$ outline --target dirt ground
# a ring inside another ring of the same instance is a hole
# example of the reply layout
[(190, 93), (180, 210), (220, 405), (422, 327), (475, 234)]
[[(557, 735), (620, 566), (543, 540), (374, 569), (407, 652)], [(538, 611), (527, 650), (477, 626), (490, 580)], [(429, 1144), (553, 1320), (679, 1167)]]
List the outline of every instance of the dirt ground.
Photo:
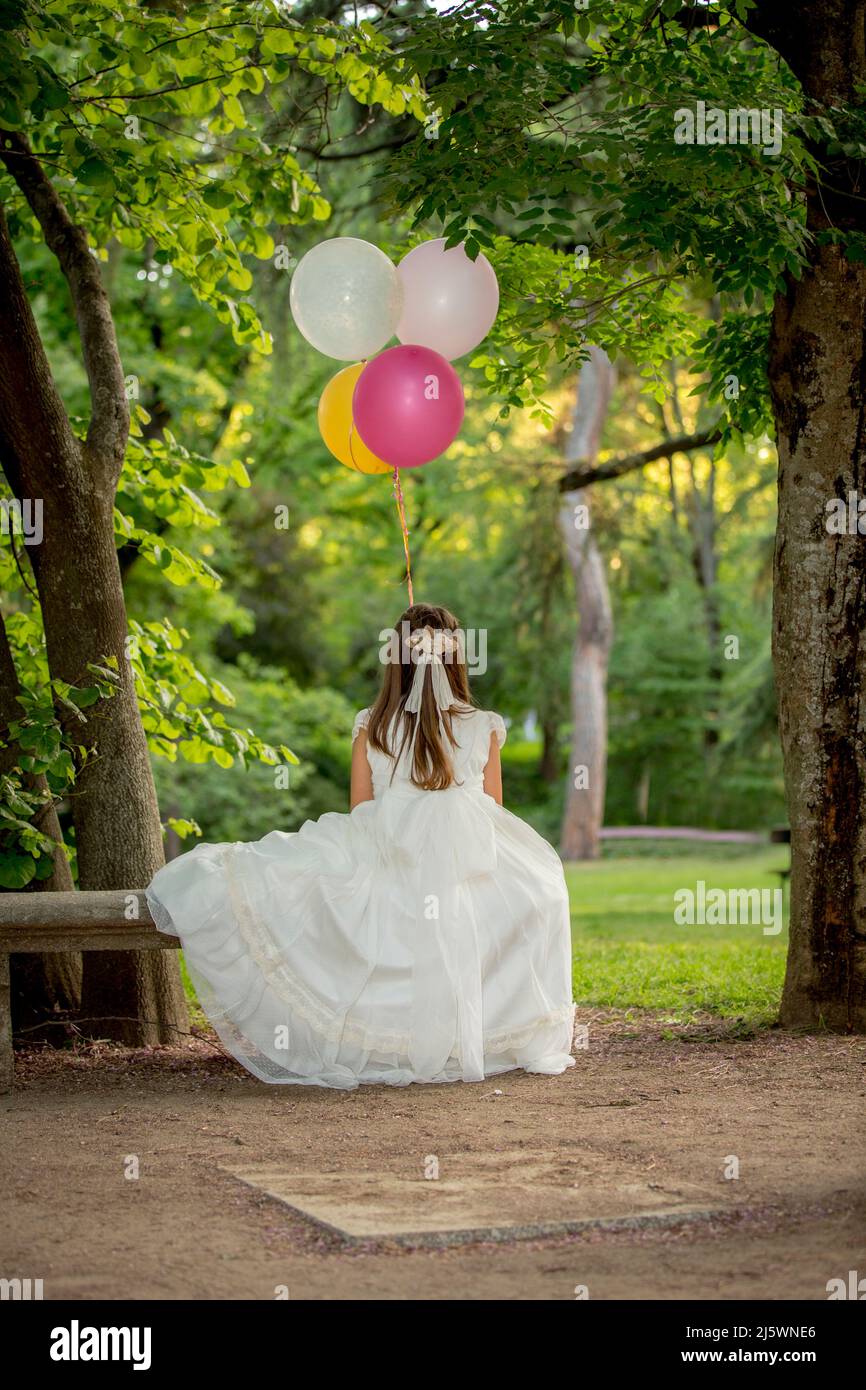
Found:
[[(103, 1043), (77, 1050), (17, 1053), (15, 1092), (2, 1099), (0, 1276), (43, 1278), (45, 1299), (272, 1299), (283, 1289), (291, 1299), (572, 1299), (581, 1285), (591, 1298), (826, 1299), (827, 1280), (866, 1270), (866, 1069), (866, 1040), (769, 1032), (745, 1038), (710, 1020), (670, 1037), (661, 1020), (583, 1012), (591, 1043), (568, 1074), (554, 1078), (513, 1073), (480, 1084), (341, 1091), (263, 1085), (241, 1071), (207, 1035), (172, 1048), (133, 1052)], [(612, 1218), (675, 1210), (667, 1225), (600, 1226), (540, 1239), (481, 1241), (433, 1249), (400, 1245), (389, 1239), (348, 1242), (235, 1176), (245, 1170), (282, 1171), (328, 1182), (347, 1211), (361, 1210), (372, 1185), (387, 1193), (389, 1181), (425, 1183), (424, 1165), (434, 1154), (442, 1176), (479, 1173), (485, 1208), (503, 1225), (560, 1216), (572, 1191), (576, 1216)], [(739, 1161), (739, 1178), (726, 1180), (732, 1156)]]

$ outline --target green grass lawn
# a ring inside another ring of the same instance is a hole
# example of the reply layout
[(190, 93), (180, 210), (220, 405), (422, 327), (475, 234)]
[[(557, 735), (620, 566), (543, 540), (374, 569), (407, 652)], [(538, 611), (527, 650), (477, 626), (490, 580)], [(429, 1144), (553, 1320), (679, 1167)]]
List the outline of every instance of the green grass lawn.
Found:
[(778, 871), (789, 863), (786, 847), (737, 849), (702, 845), (697, 849), (680, 848), (662, 858), (625, 857), (618, 846), (615, 854), (598, 862), (567, 864), (574, 949), (574, 992), (577, 1003), (628, 1010), (634, 1008), (666, 1011), (672, 1023), (682, 1023), (705, 1011), (757, 1025), (773, 1020), (782, 986), (787, 938), (787, 888), (784, 895), (785, 925), (777, 937), (764, 935), (760, 925), (677, 925), (674, 920), (674, 893), (681, 888), (693, 889), (701, 878), (708, 889), (779, 888)]

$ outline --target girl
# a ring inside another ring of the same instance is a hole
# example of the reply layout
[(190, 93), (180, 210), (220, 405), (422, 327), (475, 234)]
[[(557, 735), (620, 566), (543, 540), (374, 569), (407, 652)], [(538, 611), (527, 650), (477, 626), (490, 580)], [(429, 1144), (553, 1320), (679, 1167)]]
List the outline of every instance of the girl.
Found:
[(255, 844), (199, 845), (157, 872), (146, 895), (158, 929), (179, 935), (199, 998), (226, 1046), (243, 1065), (264, 1081), (354, 1089), (359, 1083), (478, 1081), (513, 1068), (556, 1074), (573, 1065), (569, 910), (562, 866), (553, 848), (503, 806), (499, 752), (506, 730), (500, 715), (473, 707), (456, 617), (443, 608), (414, 604), (398, 620), (399, 653), (391, 652), (377, 702), (354, 719), (350, 815), (330, 813), (290, 834), (274, 831)]

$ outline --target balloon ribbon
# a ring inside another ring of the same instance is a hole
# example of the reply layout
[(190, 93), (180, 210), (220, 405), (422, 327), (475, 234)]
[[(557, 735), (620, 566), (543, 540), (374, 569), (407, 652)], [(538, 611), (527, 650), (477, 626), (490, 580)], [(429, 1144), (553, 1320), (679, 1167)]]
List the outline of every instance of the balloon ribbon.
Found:
[(353, 446), (354, 423), (353, 421), (350, 425), (348, 440), (349, 453), (352, 460), (352, 466), (355, 470), (360, 472), (362, 471), (359, 466), (355, 457)]
[(406, 564), (406, 577), (408, 588), (409, 605), (414, 606), (413, 586), (411, 572), (411, 563), (409, 543), (409, 534), (406, 521), (404, 500), (399, 475), (399, 470), (395, 465), (394, 472), (394, 493), (402, 534)]

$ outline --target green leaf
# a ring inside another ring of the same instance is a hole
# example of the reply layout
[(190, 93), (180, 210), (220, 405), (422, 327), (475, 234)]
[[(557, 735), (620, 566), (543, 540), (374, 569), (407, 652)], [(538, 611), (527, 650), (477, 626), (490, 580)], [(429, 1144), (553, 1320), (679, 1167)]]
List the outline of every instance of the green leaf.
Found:
[(109, 165), (99, 158), (93, 157), (84, 160), (77, 170), (77, 177), (84, 184), (106, 191), (114, 188), (114, 178), (113, 173)]
[(36, 871), (36, 865), (32, 856), (15, 854), (0, 851), (0, 887), (12, 890), (23, 888), (34, 879)]
[(235, 195), (231, 190), (220, 183), (212, 181), (203, 192), (202, 196), (205, 203), (210, 207), (216, 209), (225, 209), (231, 207), (235, 200)]
[(166, 827), (172, 830), (182, 839), (187, 839), (190, 835), (201, 836), (202, 832), (200, 827), (195, 820), (182, 818), (169, 817), (166, 823)]
[(232, 95), (224, 98), (223, 103), (223, 110), (227, 117), (236, 127), (242, 128), (246, 126), (246, 118), (243, 107), (236, 96)]
[(282, 55), (294, 53), (298, 46), (298, 41), (292, 33), (287, 30), (269, 27), (262, 41), (262, 52), (266, 55)]
[(327, 36), (317, 36), (314, 41), (315, 45), (325, 58), (332, 59), (336, 56), (337, 44), (335, 39)]

